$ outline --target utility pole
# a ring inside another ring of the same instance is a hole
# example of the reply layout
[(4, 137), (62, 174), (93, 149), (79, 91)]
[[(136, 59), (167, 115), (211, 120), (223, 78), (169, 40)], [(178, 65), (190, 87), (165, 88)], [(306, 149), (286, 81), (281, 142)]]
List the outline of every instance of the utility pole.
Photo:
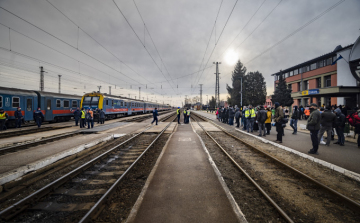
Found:
[(208, 96), (209, 95), (205, 95), (207, 96), (207, 105), (209, 105)]
[(139, 100), (141, 100), (141, 87), (139, 87)]
[(97, 86), (99, 88), (99, 92), (100, 94), (100, 90), (102, 86)]
[(58, 75), (59, 80), (58, 87), (58, 93), (61, 93), (61, 76), (63, 75)]
[(216, 105), (219, 107), (220, 103), (219, 90), (219, 73), (220, 75), (218, 65), (222, 63), (220, 62), (213, 62), (213, 64), (216, 64), (216, 79), (215, 94)]
[(42, 65), (40, 68), (40, 91), (44, 91), (44, 70)]
[(109, 86), (109, 95), (111, 95), (111, 86)]
[(203, 84), (199, 84), (200, 86), (200, 104), (202, 105), (203, 104), (202, 101), (202, 88)]

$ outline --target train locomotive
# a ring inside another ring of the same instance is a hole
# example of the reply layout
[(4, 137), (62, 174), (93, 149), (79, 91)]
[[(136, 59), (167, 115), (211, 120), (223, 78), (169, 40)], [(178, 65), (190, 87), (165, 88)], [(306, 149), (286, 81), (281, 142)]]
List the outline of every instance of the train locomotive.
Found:
[(5, 124), (9, 127), (15, 126), (15, 119), (14, 114), (18, 107), (21, 107), (23, 116), (25, 122), (33, 121), (33, 112), (38, 108), (40, 108), (44, 115), (44, 121), (53, 122), (62, 121), (66, 121), (70, 120), (73, 115), (72, 110), (80, 106), (81, 96), (72, 95), (37, 91), (12, 88), (0, 87), (0, 108), (3, 108), (6, 113), (8, 114), (9, 118), (8, 122)]
[(170, 110), (172, 106), (150, 102), (132, 99), (98, 92), (94, 92), (90, 93), (87, 93), (82, 97), (81, 102), (81, 107), (86, 109), (90, 108), (94, 110), (99, 109), (103, 109), (104, 112), (107, 119), (110, 119), (123, 116), (134, 115), (138, 114), (151, 113), (156, 107), (160, 111)]

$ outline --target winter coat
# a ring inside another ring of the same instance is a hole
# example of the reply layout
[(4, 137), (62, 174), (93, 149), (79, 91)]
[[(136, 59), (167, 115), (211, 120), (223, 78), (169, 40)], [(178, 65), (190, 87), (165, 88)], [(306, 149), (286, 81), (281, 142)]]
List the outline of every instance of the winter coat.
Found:
[(256, 120), (260, 123), (265, 123), (265, 122), (267, 118), (267, 113), (264, 109), (260, 109), (257, 113), (257, 115)]
[(21, 110), (20, 111), (16, 110), (14, 114), (15, 118), (20, 119), (23, 117)]
[(336, 116), (335, 123), (335, 127), (345, 127), (345, 123), (346, 119), (344, 114), (343, 114), (339, 108), (337, 108), (336, 110), (335, 108)]
[(329, 110), (325, 110), (322, 114), (321, 112), (321, 123), (320, 121), (321, 126), (326, 127), (333, 127), (335, 124), (336, 115)]
[(158, 116), (158, 112), (157, 109), (153, 111), (153, 117), (157, 117)]
[(242, 117), (242, 113), (241, 113), (240, 109), (236, 109), (235, 116), (236, 119), (238, 119)]
[(271, 111), (267, 111), (267, 118), (265, 122), (266, 123), (271, 123), (272, 113)]
[(311, 112), (309, 117), (307, 121), (307, 125), (306, 128), (309, 129), (308, 127), (311, 126), (315, 126), (315, 129), (313, 130), (319, 130), (320, 128), (320, 124), (321, 116), (320, 112), (316, 109), (315, 110)]
[(294, 106), (294, 111), (291, 117), (291, 119), (297, 120), (298, 118), (299, 120), (300, 113), (297, 107), (298, 106)]
[(105, 112), (102, 110), (100, 110), (99, 114), (99, 118), (104, 119), (105, 117)]
[(229, 117), (230, 119), (234, 118), (235, 114), (235, 113), (233, 108), (230, 108), (229, 111)]
[(280, 106), (276, 108), (275, 114), (274, 118), (275, 122), (281, 123), (283, 118), (284, 118), (284, 114), (283, 110)]
[(42, 112), (38, 110), (34, 112), (33, 117), (35, 120), (40, 118), (44, 118), (44, 116)]
[(80, 118), (81, 116), (81, 114), (80, 110), (77, 110), (73, 113), (75, 118)]

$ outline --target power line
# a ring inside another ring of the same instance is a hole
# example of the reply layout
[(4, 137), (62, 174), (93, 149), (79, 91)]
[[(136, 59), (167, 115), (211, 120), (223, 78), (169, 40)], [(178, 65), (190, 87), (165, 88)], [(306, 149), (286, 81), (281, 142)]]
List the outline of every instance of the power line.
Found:
[(250, 60), (245, 63), (250, 63), (260, 57), (264, 54), (269, 51), (273, 48), (279, 45), (283, 42), (297, 33), (320, 18), (338, 6), (346, 0), (340, 0), (340, 1), (336, 3), (309, 21), (282, 39), (256, 56)]
[(164, 77), (166, 81), (167, 81), (174, 91), (175, 91), (170, 83), (163, 73), (162, 71), (156, 62), (153, 57), (145, 46), (143, 42), (142, 42), (140, 38), (125, 16), (119, 7), (116, 3), (115, 0), (113, 0), (114, 3), (121, 14), (124, 18), (127, 23), (130, 27), (140, 42), (144, 47), (144, 48), (153, 61), (154, 63), (157, 67), (161, 73)]

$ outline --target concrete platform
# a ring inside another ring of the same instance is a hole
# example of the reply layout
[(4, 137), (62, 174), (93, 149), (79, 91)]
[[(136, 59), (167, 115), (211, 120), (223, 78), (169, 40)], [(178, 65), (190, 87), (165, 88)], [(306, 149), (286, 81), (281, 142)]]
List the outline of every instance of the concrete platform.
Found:
[(198, 125), (200, 124), (201, 125), (206, 129), (206, 131), (214, 132), (221, 131), (221, 130), (210, 123), (206, 122), (199, 122), (199, 124), (198, 123), (196, 122), (192, 122), (193, 126), (195, 130), (195, 131), (200, 132), (198, 131), (203, 131), (203, 129)]
[(89, 128), (81, 129), (80, 132), (83, 133), (94, 133), (106, 131), (110, 129), (117, 128), (126, 125), (130, 124), (126, 122), (114, 122), (114, 123), (98, 125), (93, 128)]
[(212, 167), (198, 137), (193, 131), (190, 125), (179, 125), (176, 132), (173, 135), (156, 169), (144, 195), (138, 199), (143, 201), (137, 203), (136, 211), (132, 210), (132, 215), (127, 222), (173, 222), (207, 222), (205, 223), (214, 222), (238, 222), (238, 219), (229, 200)]
[[(331, 141), (329, 148), (323, 145), (319, 145), (318, 155), (311, 155), (311, 156), (338, 166), (356, 173), (360, 173), (360, 167), (359, 163), (360, 157), (360, 150), (358, 148), (356, 143), (349, 142), (345, 142), (345, 146), (340, 146), (336, 144), (332, 144), (337, 141)], [(298, 131), (297, 135), (292, 134), (293, 131), (286, 128), (284, 129), (285, 135), (283, 138), (283, 142), (281, 145), (285, 146), (305, 154), (312, 148), (312, 144), (310, 136), (309, 131)], [(215, 113), (208, 113), (200, 111), (195, 112), (211, 119), (221, 126), (227, 129), (234, 129), (235, 127), (224, 124), (217, 121), (215, 117)], [(271, 141), (275, 141), (277, 132), (273, 125), (270, 134), (263, 138)], [(252, 135), (258, 135), (258, 132), (253, 132)]]

